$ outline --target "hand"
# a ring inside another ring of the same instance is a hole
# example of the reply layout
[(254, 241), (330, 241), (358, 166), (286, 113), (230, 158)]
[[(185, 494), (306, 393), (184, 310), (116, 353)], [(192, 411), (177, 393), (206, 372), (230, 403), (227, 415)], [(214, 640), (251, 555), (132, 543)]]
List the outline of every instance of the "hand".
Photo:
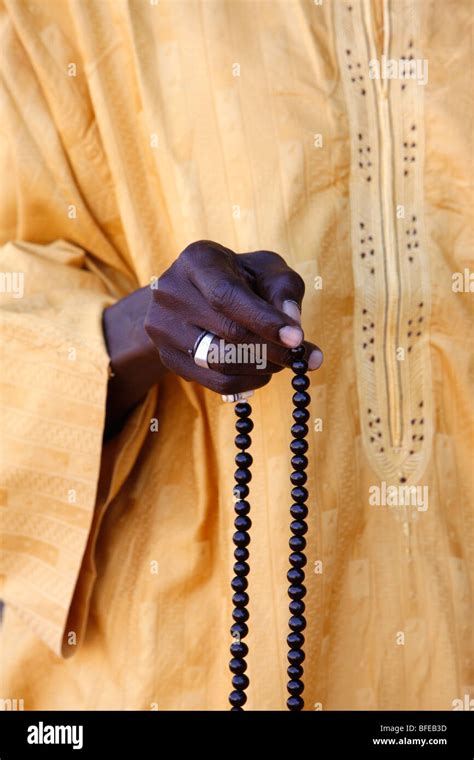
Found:
[[(237, 255), (229, 249), (209, 241), (199, 241), (188, 246), (159, 279), (145, 319), (145, 330), (158, 351), (162, 364), (169, 370), (187, 380), (193, 380), (218, 393), (231, 394), (258, 388), (267, 384), (273, 374), (290, 365), (292, 359), (290, 349), (301, 344), (304, 338), (300, 323), (300, 308), (304, 293), (304, 282), (299, 275), (288, 267), (280, 254), (264, 251)], [(240, 353), (228, 349), (227, 357), (221, 353), (207, 369), (197, 366), (192, 355), (192, 349), (204, 329), (216, 334), (216, 348), (223, 343), (254, 348)], [(322, 361), (322, 353), (313, 343), (304, 342), (309, 369), (317, 369)]]

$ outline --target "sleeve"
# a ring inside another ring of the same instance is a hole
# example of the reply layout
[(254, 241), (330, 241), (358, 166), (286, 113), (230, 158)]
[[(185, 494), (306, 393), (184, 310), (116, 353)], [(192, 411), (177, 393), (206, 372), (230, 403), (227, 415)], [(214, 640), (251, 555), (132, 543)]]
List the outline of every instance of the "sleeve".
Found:
[(102, 442), (109, 367), (109, 360), (103, 337), (102, 310), (113, 301), (99, 278), (87, 268), (87, 256), (80, 248), (61, 240), (45, 245), (11, 241), (0, 248), (0, 486), (0, 596), (57, 655), (71, 656), (80, 644), (86, 624), (89, 600), (95, 579), (94, 546), (104, 511), (126, 478), (144, 440), (156, 398), (154, 390), (132, 414), (121, 434), (104, 448)]
[[(109, 362), (102, 331), (102, 309), (138, 286), (116, 200), (115, 186), (89, 92), (80, 40), (69, 5), (31, 1), (27, 4), (0, 0), (0, 243), (0, 598), (59, 656), (71, 656), (79, 647), (87, 621), (89, 601), (95, 582), (94, 548), (104, 513), (133, 466), (148, 431), (157, 392), (154, 388), (128, 419), (119, 436), (102, 445)], [(68, 76), (70, 62), (75, 62), (77, 76)]]

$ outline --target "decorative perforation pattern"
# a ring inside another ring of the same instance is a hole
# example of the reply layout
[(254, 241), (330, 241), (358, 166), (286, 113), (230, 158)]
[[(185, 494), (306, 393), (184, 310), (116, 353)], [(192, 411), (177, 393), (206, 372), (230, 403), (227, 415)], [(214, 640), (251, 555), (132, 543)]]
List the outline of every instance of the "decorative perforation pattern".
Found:
[[(383, 80), (369, 77), (369, 62), (376, 57), (370, 3), (363, 0), (358, 4), (334, 3), (334, 16), (340, 69), (348, 105), (351, 146), (351, 228), (353, 268), (356, 291), (354, 322), (354, 333), (361, 426), (365, 452), (375, 472), (387, 482), (410, 484), (417, 481), (424, 470), (431, 449), (432, 425), (431, 375), (428, 333), (430, 309), (429, 264), (424, 247), (422, 170), (424, 158), (423, 102), (425, 88), (414, 79), (403, 77)], [(413, 0), (399, 0), (395, 11), (390, 3), (390, 21), (385, 30), (384, 49), (390, 58), (402, 62), (409, 72), (416, 72), (417, 61), (424, 55), (417, 49), (419, 14), (413, 12)]]

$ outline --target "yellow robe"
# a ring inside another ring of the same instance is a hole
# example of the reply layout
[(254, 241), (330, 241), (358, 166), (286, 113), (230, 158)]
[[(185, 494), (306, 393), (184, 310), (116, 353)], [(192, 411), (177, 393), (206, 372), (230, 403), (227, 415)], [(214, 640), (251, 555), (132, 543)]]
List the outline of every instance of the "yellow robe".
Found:
[[(472, 387), (469, 376), (472, 293), (454, 288), (453, 276), (471, 266), (472, 66), (470, 54), (471, 1), (370, 0), (193, 1), (113, 0), (0, 0), (0, 268), (3, 275), (0, 314), (1, 348), (0, 597), (5, 603), (0, 652), (0, 699), (23, 699), (25, 709), (228, 709), (231, 602), (234, 444), (233, 409), (210, 391), (170, 375), (137, 408), (116, 440), (101, 446), (109, 365), (101, 330), (102, 308), (163, 272), (192, 240), (212, 239), (239, 252), (263, 249), (278, 251), (306, 280), (303, 323), (307, 337), (325, 350), (324, 368), (311, 376), (311, 395), (305, 689), (306, 709), (447, 709), (472, 691)], [(248, 710), (285, 708), (291, 399), (290, 372), (282, 372), (254, 396), (250, 609)], [(428, 61), (428, 81), (373, 78), (368, 64), (385, 54), (396, 60)], [(384, 503), (389, 485), (401, 494), (401, 484), (419, 486), (428, 498), (413, 506)], [(12, 292), (12, 273), (23, 276), (24, 294)]]

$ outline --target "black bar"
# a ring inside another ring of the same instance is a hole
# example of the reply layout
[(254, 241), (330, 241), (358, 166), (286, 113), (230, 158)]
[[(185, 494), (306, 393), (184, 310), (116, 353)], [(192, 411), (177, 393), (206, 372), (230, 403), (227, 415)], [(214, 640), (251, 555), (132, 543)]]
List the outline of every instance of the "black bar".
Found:
[[(308, 760), (331, 759), (333, 753), (346, 757), (397, 757), (401, 755), (412, 758), (449, 758), (453, 760), (474, 760), (474, 715), (472, 711), (422, 712), (361, 711), (309, 712), (186, 712), (156, 711), (98, 712), (0, 711), (0, 760), (16, 760), (28, 756), (56, 758), (75, 757), (96, 757), (98, 752), (117, 753), (117, 757), (148, 758), (166, 757), (188, 747), (194, 752), (208, 750), (210, 754), (228, 755), (239, 749), (235, 741), (249, 730), (245, 742), (247, 751), (264, 751), (267, 758), (271, 745), (298, 742), (298, 753), (308, 755)], [(50, 738), (71, 743), (46, 743)], [(28, 743), (33, 739), (44, 743)]]

